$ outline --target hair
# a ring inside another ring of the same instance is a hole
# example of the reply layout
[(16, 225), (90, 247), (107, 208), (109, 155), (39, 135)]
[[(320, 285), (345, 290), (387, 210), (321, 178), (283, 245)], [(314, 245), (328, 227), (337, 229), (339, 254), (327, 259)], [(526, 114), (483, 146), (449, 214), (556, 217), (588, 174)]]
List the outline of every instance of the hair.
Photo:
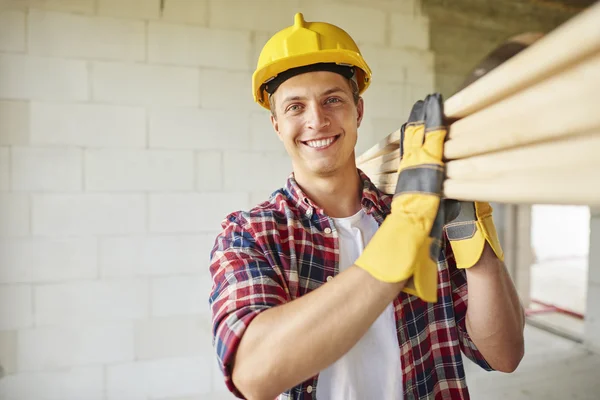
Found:
[[(360, 92), (357, 81), (356, 75), (354, 75), (348, 79), (349, 84), (352, 92), (354, 104), (358, 105), (360, 97), (359, 91)], [(270, 108), (271, 115), (276, 119), (276, 106), (274, 97), (274, 93), (268, 96)]]

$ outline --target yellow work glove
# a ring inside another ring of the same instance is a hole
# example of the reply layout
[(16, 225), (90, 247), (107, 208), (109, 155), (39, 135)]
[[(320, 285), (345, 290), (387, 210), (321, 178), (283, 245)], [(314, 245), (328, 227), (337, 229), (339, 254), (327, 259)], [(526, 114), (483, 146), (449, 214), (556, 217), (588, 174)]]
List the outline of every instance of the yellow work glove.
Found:
[(441, 95), (436, 94), (428, 96), (414, 105), (407, 123), (401, 128), (399, 176), (390, 212), (355, 264), (364, 269), (377, 279), (386, 282), (398, 282), (411, 279), (403, 290), (429, 302), (437, 302), (437, 261), (440, 249), (444, 211), (440, 206), (444, 176), (443, 147), (447, 131), (443, 121), (443, 104)]
[[(486, 241), (490, 246), (500, 261), (504, 261), (504, 257), (493, 220), (492, 213), (492, 207), (486, 202), (471, 202), (461, 201), (449, 205), (454, 208), (458, 205), (458, 216), (446, 224), (444, 228), (446, 231), (455, 259), (457, 267), (463, 269), (470, 268), (478, 262), (482, 254)], [(452, 213), (447, 209), (447, 214)], [(456, 209), (453, 213), (456, 215)]]

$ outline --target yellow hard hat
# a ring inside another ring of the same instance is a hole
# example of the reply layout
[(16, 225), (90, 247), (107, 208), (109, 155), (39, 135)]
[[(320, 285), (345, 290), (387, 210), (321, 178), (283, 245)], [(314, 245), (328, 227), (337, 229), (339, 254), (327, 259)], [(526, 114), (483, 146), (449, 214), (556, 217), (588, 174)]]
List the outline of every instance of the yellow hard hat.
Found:
[(300, 67), (309, 67), (304, 71), (313, 70), (328, 70), (341, 73), (346, 76), (345, 70), (356, 76), (360, 94), (369, 86), (371, 78), (371, 70), (362, 56), (356, 44), (349, 34), (337, 26), (328, 23), (318, 22), (305, 22), (302, 13), (296, 13), (294, 19), (294, 24), (280, 31), (270, 38), (261, 51), (253, 78), (253, 90), (254, 100), (265, 108), (270, 109), (268, 94), (274, 91), (273, 87), (269, 91), (269, 85), (276, 87), (282, 82), (282, 78), (287, 79), (285, 72)]

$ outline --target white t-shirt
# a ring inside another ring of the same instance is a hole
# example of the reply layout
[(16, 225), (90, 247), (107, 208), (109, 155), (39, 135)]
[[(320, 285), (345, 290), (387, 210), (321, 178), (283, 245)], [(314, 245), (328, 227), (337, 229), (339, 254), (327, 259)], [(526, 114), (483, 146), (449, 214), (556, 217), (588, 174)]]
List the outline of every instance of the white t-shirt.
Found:
[[(403, 398), (400, 356), (393, 305), (391, 302), (362, 338), (343, 356), (337, 361), (326, 369), (320, 372), (316, 392), (316, 400), (361, 400), (366, 399), (397, 400)], [(362, 210), (350, 217), (333, 219), (339, 237), (340, 255), (339, 272), (343, 271), (352, 266), (378, 228), (376, 220)], [(357, 296), (362, 295), (358, 291)]]

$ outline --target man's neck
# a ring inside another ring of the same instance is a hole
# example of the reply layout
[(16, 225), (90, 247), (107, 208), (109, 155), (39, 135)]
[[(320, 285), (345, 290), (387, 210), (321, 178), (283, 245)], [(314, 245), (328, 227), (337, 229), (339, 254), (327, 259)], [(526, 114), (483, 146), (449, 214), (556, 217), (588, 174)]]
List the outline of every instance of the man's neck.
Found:
[(352, 166), (341, 171), (332, 176), (322, 177), (311, 175), (307, 175), (296, 172), (295, 177), (296, 181), (308, 197), (316, 204), (324, 210), (325, 214), (333, 218), (342, 218), (351, 216), (357, 213), (361, 207), (361, 201), (362, 183), (356, 167)]

